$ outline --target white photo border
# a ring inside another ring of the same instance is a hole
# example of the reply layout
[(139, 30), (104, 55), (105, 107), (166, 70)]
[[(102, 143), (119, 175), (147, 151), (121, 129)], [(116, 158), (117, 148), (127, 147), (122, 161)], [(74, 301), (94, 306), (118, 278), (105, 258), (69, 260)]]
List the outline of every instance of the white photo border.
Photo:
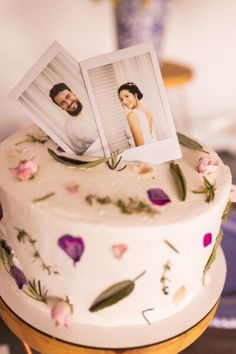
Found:
[(170, 132), (171, 137), (143, 146), (130, 148), (122, 152), (123, 160), (130, 161), (141, 161), (156, 164), (181, 158), (182, 156), (172, 116), (166, 94), (153, 42), (146, 42), (146, 43), (123, 49), (86, 60), (80, 62), (80, 65), (90, 100), (94, 113), (95, 118), (98, 128), (104, 151), (106, 156), (110, 156), (111, 152), (109, 148), (103, 126), (102, 121), (89, 75), (89, 70), (93, 69), (119, 61), (144, 54), (149, 54), (150, 56), (158, 88), (163, 109)]

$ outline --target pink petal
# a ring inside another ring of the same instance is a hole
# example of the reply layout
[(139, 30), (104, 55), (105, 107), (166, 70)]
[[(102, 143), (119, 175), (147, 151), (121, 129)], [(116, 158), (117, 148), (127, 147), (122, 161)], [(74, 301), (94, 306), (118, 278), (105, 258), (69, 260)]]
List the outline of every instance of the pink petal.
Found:
[(116, 245), (112, 246), (112, 249), (114, 257), (118, 259), (122, 259), (121, 258), (123, 255), (128, 249), (128, 247), (124, 244), (118, 244), (120, 245)]
[(78, 193), (79, 189), (79, 185), (75, 184), (74, 185), (70, 185), (66, 187), (66, 189), (69, 193), (74, 194)]
[(203, 239), (203, 243), (204, 247), (206, 247), (212, 243), (212, 234), (210, 233), (208, 233), (204, 235)]

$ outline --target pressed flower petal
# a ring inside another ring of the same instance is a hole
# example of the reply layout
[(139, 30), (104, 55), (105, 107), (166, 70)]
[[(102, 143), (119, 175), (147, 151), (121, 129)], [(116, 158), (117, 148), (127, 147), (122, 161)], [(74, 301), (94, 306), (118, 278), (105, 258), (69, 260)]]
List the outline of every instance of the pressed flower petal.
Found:
[(168, 196), (162, 189), (158, 188), (152, 188), (154, 189), (150, 189), (147, 191), (148, 195), (149, 198), (152, 203), (152, 204), (160, 206), (166, 205), (166, 204), (171, 202), (171, 201)]
[(114, 257), (118, 259), (121, 259), (123, 255), (127, 250), (128, 249), (126, 245), (124, 244), (118, 244), (120, 245), (116, 245), (112, 246), (112, 249)]
[(19, 268), (14, 265), (10, 267), (10, 273), (15, 280), (17, 285), (19, 289), (22, 289), (23, 285), (26, 284), (27, 280), (24, 274)]
[(206, 247), (212, 243), (212, 234), (210, 233), (208, 233), (204, 235), (203, 242), (204, 247)]
[(58, 245), (73, 259), (74, 263), (78, 262), (80, 259), (84, 251), (85, 246), (82, 238), (80, 237), (76, 237), (66, 234), (68, 235), (63, 235), (58, 241)]

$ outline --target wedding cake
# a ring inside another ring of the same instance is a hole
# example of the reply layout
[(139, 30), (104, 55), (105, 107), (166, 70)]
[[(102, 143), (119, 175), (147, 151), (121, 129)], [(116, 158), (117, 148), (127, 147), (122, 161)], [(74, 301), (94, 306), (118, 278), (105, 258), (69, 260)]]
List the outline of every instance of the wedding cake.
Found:
[[(227, 209), (231, 185), (230, 170), (213, 150), (179, 134), (183, 157), (179, 160), (156, 165), (124, 161), (116, 153), (109, 159), (93, 160), (89, 163), (78, 161), (76, 156), (66, 154), (36, 126), (30, 126), (12, 135), (0, 145), (0, 194), (1, 212), (0, 229), (1, 297), (19, 316), (27, 321), (27, 315), (21, 311), (23, 304), (39, 318), (47, 318), (52, 326), (73, 327), (75, 323), (100, 327), (115, 327), (141, 325), (149, 325), (176, 313), (189, 304), (205, 285), (208, 271), (215, 257), (221, 238), (220, 227)], [(45, 321), (37, 326), (44, 332)]]

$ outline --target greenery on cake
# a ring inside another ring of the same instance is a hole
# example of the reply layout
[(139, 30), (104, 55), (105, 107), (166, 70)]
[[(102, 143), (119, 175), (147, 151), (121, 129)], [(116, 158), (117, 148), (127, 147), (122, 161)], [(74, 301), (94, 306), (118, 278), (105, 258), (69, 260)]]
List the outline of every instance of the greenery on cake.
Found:
[(95, 312), (104, 308), (112, 305), (116, 303), (129, 295), (134, 289), (135, 285), (135, 281), (136, 281), (143, 276), (146, 272), (144, 271), (133, 280), (125, 280), (117, 283), (111, 286), (104, 291), (96, 298), (92, 304), (89, 309), (90, 312)]
[(28, 142), (33, 143), (37, 143), (44, 144), (49, 141), (50, 138), (47, 136), (37, 137), (33, 135), (29, 134), (26, 134), (26, 139), (16, 143), (15, 145), (20, 145), (20, 144)]
[(215, 194), (216, 188), (215, 184), (210, 183), (210, 182), (204, 175), (203, 178), (203, 186), (201, 190), (199, 191), (192, 191), (193, 193), (198, 194), (204, 194), (205, 196), (205, 202), (209, 203), (213, 201), (215, 197)]
[(177, 163), (173, 162), (171, 162), (170, 165), (170, 170), (174, 179), (175, 184), (178, 191), (179, 197), (181, 201), (185, 201), (187, 193), (187, 189), (186, 180), (182, 171), (180, 167)]
[(134, 213), (138, 214), (143, 213), (152, 216), (156, 215), (158, 212), (157, 210), (153, 209), (150, 205), (143, 201), (139, 200), (136, 198), (129, 197), (128, 200), (125, 201), (121, 199), (113, 200), (109, 196), (99, 197), (93, 194), (88, 194), (85, 198), (86, 202), (91, 206), (93, 205), (94, 201), (102, 205), (112, 204), (119, 208), (120, 212), (124, 214), (134, 214)]
[(33, 203), (35, 203), (39, 202), (44, 201), (50, 198), (56, 194), (55, 192), (50, 192), (52, 193), (49, 193), (41, 197), (37, 198), (36, 197), (33, 201)]
[(217, 235), (214, 246), (213, 247), (212, 251), (204, 268), (203, 274), (204, 276), (211, 267), (216, 258), (216, 256), (218, 248), (219, 247), (223, 236), (223, 232), (221, 228), (220, 229)]
[(121, 167), (118, 169), (117, 169), (120, 163), (121, 163), (122, 157), (123, 156), (118, 156), (122, 153), (119, 151), (119, 150), (112, 153), (110, 158), (106, 163), (109, 168), (109, 169), (114, 170), (120, 171), (124, 170), (127, 166), (126, 164), (122, 167)]
[(171, 269), (171, 264), (169, 260), (163, 267), (163, 273), (161, 278), (160, 281), (161, 282), (163, 286), (162, 285), (162, 290), (164, 294), (164, 295), (168, 295), (169, 293), (169, 286), (166, 284), (170, 282), (170, 281), (166, 275)]
[(36, 244), (37, 240), (32, 238), (32, 236), (27, 233), (24, 229), (20, 229), (15, 227), (15, 229), (18, 233), (17, 234), (17, 240), (21, 243), (23, 243), (28, 242), (31, 246), (33, 250), (33, 256), (34, 260), (39, 260), (42, 266), (42, 269), (48, 272), (48, 275), (55, 274), (59, 274), (58, 271), (52, 270), (52, 266), (47, 265), (41, 256), (39, 251), (36, 246)]
[(205, 150), (204, 149), (202, 145), (196, 141), (190, 138), (179, 132), (177, 132), (177, 135), (179, 143), (184, 146), (190, 149), (191, 149), (206, 153), (208, 154), (209, 152)]

